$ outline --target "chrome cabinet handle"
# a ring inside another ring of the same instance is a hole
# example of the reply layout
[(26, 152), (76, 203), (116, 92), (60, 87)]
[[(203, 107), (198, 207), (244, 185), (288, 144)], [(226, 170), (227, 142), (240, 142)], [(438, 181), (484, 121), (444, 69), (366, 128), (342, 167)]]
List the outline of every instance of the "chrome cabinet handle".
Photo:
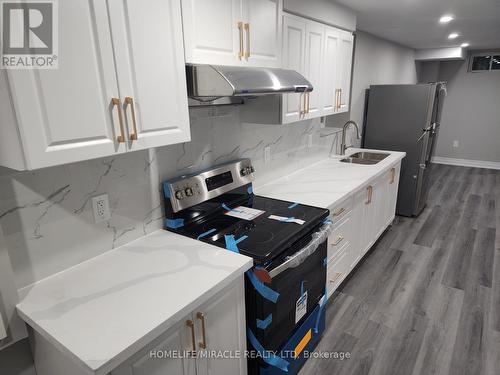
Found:
[(250, 38), (250, 25), (249, 23), (245, 23), (244, 26), (247, 36), (247, 48), (245, 53), (245, 57), (247, 61), (251, 55)]
[(243, 36), (243, 22), (239, 21), (241, 22), (238, 22), (237, 26), (239, 30), (239, 37), (240, 47), (238, 55), (239, 60), (241, 60), (242, 59), (244, 55)]
[(197, 313), (197, 317), (200, 321), (201, 319), (202, 333), (202, 342), (198, 342), (200, 343), (198, 344), (200, 348), (205, 349), (207, 348), (206, 341), (205, 322), (205, 316), (203, 313), (199, 312)]
[(192, 320), (188, 320), (187, 319), (186, 324), (190, 329), (191, 330), (192, 348), (193, 354), (197, 353), (196, 352), (195, 334), (194, 323)]
[(132, 97), (126, 97), (125, 100), (125, 104), (126, 104), (128, 108), (130, 105), (131, 111), (133, 128), (133, 132), (130, 135), (130, 140), (134, 141), (138, 139), (137, 125), (136, 121), (136, 117), (134, 101)]
[(120, 133), (121, 133), (117, 138), (118, 143), (125, 143), (125, 133), (123, 120), (122, 109), (121, 100), (117, 98), (112, 98), (112, 105), (117, 107), (118, 112), (118, 116), (120, 129)]

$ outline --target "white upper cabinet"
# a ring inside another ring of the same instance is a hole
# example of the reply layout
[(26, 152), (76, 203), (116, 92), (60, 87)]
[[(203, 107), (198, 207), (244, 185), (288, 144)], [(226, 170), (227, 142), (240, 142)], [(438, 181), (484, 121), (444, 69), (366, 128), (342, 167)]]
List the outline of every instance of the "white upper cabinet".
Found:
[(283, 18), (283, 67), (295, 70), (302, 74), (310, 81), (314, 88), (311, 93), (301, 94), (291, 94), (283, 96), (282, 111), (282, 123), (287, 123), (345, 112), (349, 110), (349, 103), (353, 46), (353, 37), (351, 33), (294, 15), (285, 14)]
[[(174, 0), (148, 2), (148, 7), (138, 0), (110, 0), (109, 4), (99, 1), (74, 0), (58, 2), (59, 40), (58, 70), (8, 70), (1, 80), (7, 81), (0, 90), (8, 89), (11, 105), (2, 104), (0, 115), (2, 127), (0, 140), (0, 165), (16, 169), (33, 169), (118, 154), (132, 150), (187, 141), (190, 137), (183, 52), (180, 4)], [(136, 127), (133, 126), (132, 104), (126, 104), (128, 96), (135, 105)]]
[(182, 0), (182, 11), (184, 32), (185, 56), (188, 63), (274, 67), (281, 67), (282, 21), (282, 0)]
[(245, 61), (249, 66), (277, 67), (281, 67), (282, 35), (282, 0), (243, 0), (243, 13), (245, 37), (244, 44), (245, 45), (244, 52)]
[(338, 102), (338, 85), (337, 81), (338, 77), (339, 61), (339, 32), (337, 29), (329, 27), (325, 27), (324, 46), (324, 51), (322, 69), (323, 80), (322, 81), (322, 103), (321, 110), (324, 116), (336, 113)]
[(314, 22), (308, 22), (306, 26), (306, 38), (305, 61), (305, 76), (310, 81), (314, 88), (312, 92), (305, 94), (304, 118), (314, 118), (322, 115), (321, 110), (321, 99), (322, 78), (323, 53), (324, 45), (324, 25)]
[(352, 60), (353, 54), (353, 37), (352, 33), (341, 31), (340, 33), (339, 56), (340, 60), (339, 61), (338, 78), (337, 78), (339, 93), (339, 103), (337, 113), (348, 112), (349, 108), (351, 80)]
[[(283, 28), (283, 68), (294, 70), (305, 75), (306, 36), (306, 23), (296, 17), (288, 15), (284, 17)], [(298, 121), (302, 119), (303, 107), (303, 102), (304, 94), (284, 94), (282, 97), (282, 123), (289, 123)]]
[(184, 31), (185, 57), (188, 63), (218, 64), (225, 65), (238, 65), (243, 57), (244, 50), (242, 45), (244, 37), (241, 0), (182, 0), (182, 16)]
[(124, 117), (128, 131), (128, 144), (130, 151), (189, 141), (190, 135), (182, 35), (181, 10), (179, 1), (148, 0), (147, 5), (141, 0), (114, 0), (110, 2), (112, 29), (113, 30), (117, 70), (119, 79), (120, 91), (124, 107)]
[[(18, 123), (23, 151), (19, 157), (25, 159), (25, 168), (32, 169), (120, 153), (126, 151), (126, 144), (118, 142), (118, 138), (121, 134), (120, 121), (122, 114), (119, 104), (119, 94), (115, 71), (111, 36), (109, 30), (107, 5), (102, 2), (91, 2), (84, 0), (75, 0), (70, 2), (64, 1), (59, 2), (59, 67), (55, 70), (11, 70), (7, 71), (15, 115)], [(0, 147), (11, 148), (12, 140), (2, 138)], [(16, 126), (14, 121), (2, 121), (2, 126)], [(9, 164), (5, 164), (2, 159), (2, 165), (18, 169), (25, 169)], [(20, 152), (18, 148), (10, 152)], [(2, 120), (5, 115), (0, 113)]]

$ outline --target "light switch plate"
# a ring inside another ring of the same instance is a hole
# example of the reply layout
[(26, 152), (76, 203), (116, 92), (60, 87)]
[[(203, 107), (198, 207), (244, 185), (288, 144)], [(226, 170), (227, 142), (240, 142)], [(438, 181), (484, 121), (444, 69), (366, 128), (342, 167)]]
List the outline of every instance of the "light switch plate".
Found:
[(92, 205), (95, 223), (103, 222), (109, 220), (111, 216), (108, 194), (103, 194), (92, 198)]

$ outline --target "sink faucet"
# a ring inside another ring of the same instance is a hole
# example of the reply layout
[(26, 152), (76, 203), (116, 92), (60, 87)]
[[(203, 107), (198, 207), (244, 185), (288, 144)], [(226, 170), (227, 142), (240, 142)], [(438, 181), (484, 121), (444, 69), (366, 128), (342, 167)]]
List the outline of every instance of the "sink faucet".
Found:
[(341, 155), (345, 155), (346, 149), (350, 147), (352, 147), (352, 145), (347, 146), (346, 143), (346, 133), (348, 128), (351, 124), (355, 126), (357, 135), (357, 139), (360, 139), (359, 128), (356, 122), (351, 120), (345, 123), (343, 127), (342, 134), (341, 153)]

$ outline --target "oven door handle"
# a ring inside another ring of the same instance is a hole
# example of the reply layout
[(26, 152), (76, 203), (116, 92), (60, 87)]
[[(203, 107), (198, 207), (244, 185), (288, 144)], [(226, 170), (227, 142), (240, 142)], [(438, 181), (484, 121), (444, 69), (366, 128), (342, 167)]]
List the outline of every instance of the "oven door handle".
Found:
[(285, 261), (275, 268), (268, 272), (270, 277), (273, 278), (286, 270), (290, 268), (296, 268), (301, 264), (311, 255), (316, 251), (320, 244), (327, 240), (327, 239), (333, 230), (333, 223), (327, 223), (320, 228), (318, 232), (314, 233), (311, 241), (303, 248), (293, 255), (286, 258)]

